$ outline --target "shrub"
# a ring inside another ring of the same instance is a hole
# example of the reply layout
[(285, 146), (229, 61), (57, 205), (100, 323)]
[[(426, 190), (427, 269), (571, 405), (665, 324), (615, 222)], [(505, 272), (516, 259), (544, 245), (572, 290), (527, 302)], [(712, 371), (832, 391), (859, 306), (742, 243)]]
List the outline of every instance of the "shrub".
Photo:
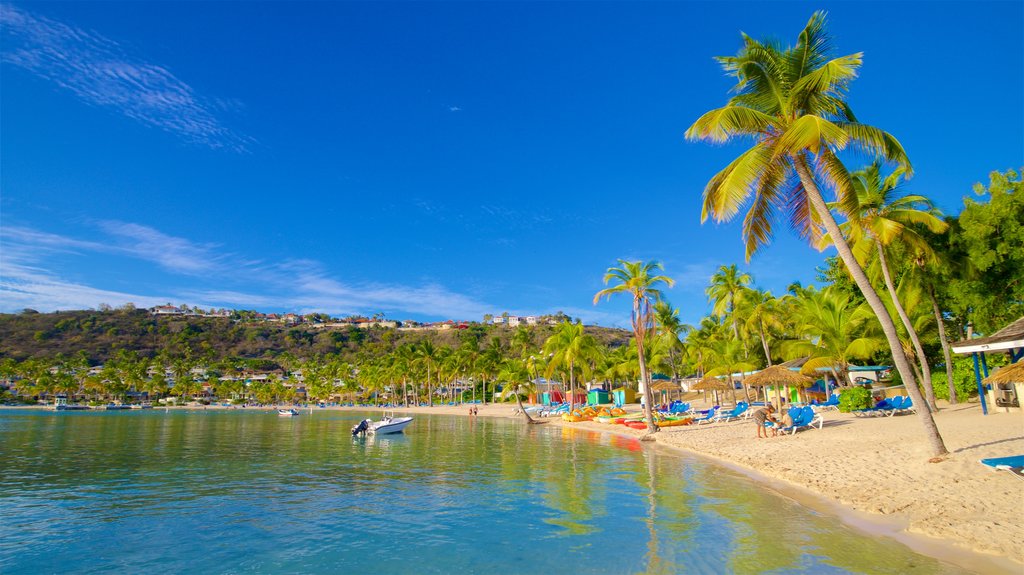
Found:
[(840, 412), (847, 413), (856, 410), (869, 408), (873, 406), (872, 394), (869, 388), (861, 386), (855, 386), (851, 388), (845, 389), (840, 392), (839, 405)]

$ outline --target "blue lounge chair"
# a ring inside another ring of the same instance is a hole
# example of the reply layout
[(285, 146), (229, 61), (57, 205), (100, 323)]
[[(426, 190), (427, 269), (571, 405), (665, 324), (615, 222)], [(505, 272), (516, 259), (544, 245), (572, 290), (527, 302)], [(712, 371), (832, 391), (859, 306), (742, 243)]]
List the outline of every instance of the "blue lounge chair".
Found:
[(716, 408), (713, 408), (707, 411), (707, 415), (701, 418), (696, 418), (690, 423), (694, 423), (698, 425), (705, 423), (711, 423), (715, 419), (716, 415)]
[(795, 407), (790, 410), (790, 416), (793, 421), (793, 425), (786, 427), (781, 427), (778, 431), (784, 434), (787, 432), (793, 434), (802, 428), (812, 428), (816, 426), (820, 429), (823, 427), (823, 418), (820, 414), (816, 414), (811, 406)]
[(738, 402), (734, 409), (725, 412), (721, 412), (714, 418), (714, 422), (722, 421), (727, 422), (732, 419), (740, 418), (747, 411), (749, 407), (746, 402)]
[(821, 403), (815, 404), (815, 407), (825, 410), (829, 409), (833, 409), (838, 410), (839, 402), (839, 394), (832, 394), (827, 401)]
[(979, 462), (996, 471), (1008, 471), (1015, 476), (1024, 480), (1024, 455), (1005, 457), (983, 459)]
[(877, 402), (875, 406), (871, 408), (867, 408), (859, 410), (854, 410), (852, 413), (857, 416), (866, 415), (888, 414), (892, 409), (892, 399), (886, 398)]

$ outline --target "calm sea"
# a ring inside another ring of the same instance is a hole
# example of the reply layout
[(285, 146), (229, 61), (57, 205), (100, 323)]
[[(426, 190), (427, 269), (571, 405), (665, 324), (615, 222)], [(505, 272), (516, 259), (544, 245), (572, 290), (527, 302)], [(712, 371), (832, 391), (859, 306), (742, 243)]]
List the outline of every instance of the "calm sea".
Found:
[(0, 573), (482, 573), (894, 573), (955, 573), (960, 571), (887, 539), (867, 536), (779, 496), (726, 469), (692, 458), (664, 453), (631, 439), (549, 426), (525, 426), (513, 421), (420, 415), (404, 435), (353, 439), (348, 431), (361, 414), (321, 411), (292, 418), (277, 418), (276, 413), (236, 411), (65, 413), (0, 410)]

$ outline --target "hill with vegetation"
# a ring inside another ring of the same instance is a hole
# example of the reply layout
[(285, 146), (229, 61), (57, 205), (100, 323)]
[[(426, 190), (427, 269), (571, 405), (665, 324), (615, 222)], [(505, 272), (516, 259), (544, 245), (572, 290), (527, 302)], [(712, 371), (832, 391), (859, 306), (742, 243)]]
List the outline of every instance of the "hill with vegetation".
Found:
[[(468, 340), (486, 344), (496, 337), (506, 349), (517, 329), (526, 330), (536, 348), (555, 331), (554, 326), (542, 325), (515, 328), (473, 323), (464, 328), (407, 330), (381, 327), (356, 327), (332, 328), (313, 323), (290, 325), (274, 322), (223, 317), (177, 316), (158, 316), (143, 310), (119, 309), (106, 311), (63, 311), (51, 313), (37, 313), (29, 310), (18, 314), (0, 314), (0, 359), (47, 359), (84, 355), (91, 364), (101, 364), (123, 352), (128, 352), (142, 357), (171, 359), (185, 356), (210, 362), (233, 359), (273, 362), (281, 357), (302, 359), (331, 356), (351, 362), (387, 354), (403, 344), (429, 341), (438, 346), (458, 347)], [(587, 325), (587, 331), (606, 347), (618, 347), (627, 343), (631, 333), (621, 329)]]

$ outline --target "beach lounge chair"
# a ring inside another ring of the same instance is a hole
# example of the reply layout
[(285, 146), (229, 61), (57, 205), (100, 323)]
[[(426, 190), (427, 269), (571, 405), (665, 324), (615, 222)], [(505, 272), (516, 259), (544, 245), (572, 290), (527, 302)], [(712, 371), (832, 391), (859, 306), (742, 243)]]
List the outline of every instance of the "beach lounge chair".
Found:
[(741, 417), (744, 413), (748, 411), (748, 404), (744, 402), (738, 402), (734, 409), (725, 412), (721, 412), (715, 417), (713, 422), (717, 422), (721, 421), (726, 422)]
[(713, 408), (707, 411), (707, 415), (701, 418), (694, 418), (692, 423), (699, 425), (705, 423), (712, 423), (716, 416), (716, 408)]
[(816, 426), (820, 429), (823, 427), (823, 417), (817, 413), (809, 406), (792, 408), (789, 413), (793, 421), (793, 425), (786, 427), (780, 427), (778, 431), (784, 434), (787, 432), (793, 434), (802, 428), (812, 428)]
[(839, 394), (832, 394), (827, 401), (819, 403), (813, 405), (820, 410), (827, 410), (831, 409), (838, 410), (839, 402)]
[(996, 471), (1008, 471), (1019, 479), (1024, 480), (1024, 455), (1006, 457), (982, 459), (980, 463)]
[(893, 400), (897, 398), (886, 398), (877, 402), (875, 406), (871, 408), (867, 408), (859, 410), (854, 410), (852, 413), (856, 416), (863, 416), (861, 415), (872, 416), (882, 414), (892, 415), (891, 414), (893, 406)]

